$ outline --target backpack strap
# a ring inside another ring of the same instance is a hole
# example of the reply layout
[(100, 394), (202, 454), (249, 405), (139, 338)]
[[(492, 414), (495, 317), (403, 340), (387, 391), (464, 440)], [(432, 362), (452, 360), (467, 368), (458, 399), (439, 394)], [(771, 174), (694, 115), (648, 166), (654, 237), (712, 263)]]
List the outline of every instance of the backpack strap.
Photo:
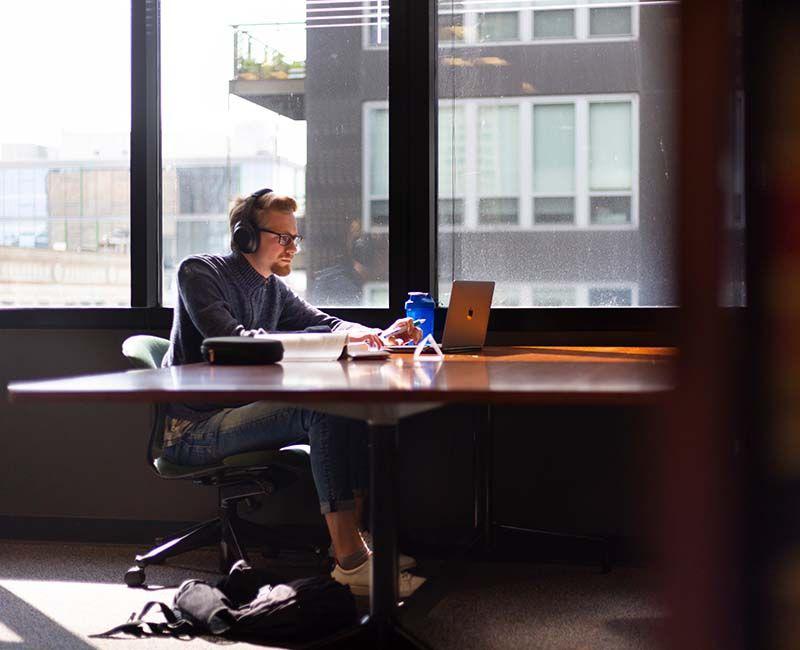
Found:
[[(138, 616), (133, 612), (127, 622), (101, 633), (88, 635), (92, 638), (105, 638), (114, 636), (118, 634), (128, 634), (140, 638), (144, 637), (163, 636), (179, 637), (194, 636), (196, 630), (188, 620), (178, 618), (169, 606), (162, 602), (156, 601), (151, 601), (145, 604)], [(145, 621), (144, 618), (155, 605), (160, 608), (166, 622), (155, 622)]]

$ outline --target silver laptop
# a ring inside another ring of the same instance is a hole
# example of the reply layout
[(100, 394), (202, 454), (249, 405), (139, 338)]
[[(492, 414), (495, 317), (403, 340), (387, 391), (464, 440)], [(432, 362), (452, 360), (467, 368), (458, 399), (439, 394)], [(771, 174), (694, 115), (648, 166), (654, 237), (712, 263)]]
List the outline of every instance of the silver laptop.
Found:
[[(440, 344), (442, 351), (447, 353), (476, 351), (483, 347), (486, 336), (495, 283), (491, 281), (453, 281), (450, 300), (442, 340)], [(384, 348), (392, 352), (413, 352), (415, 348), (414, 344), (404, 346), (388, 346)]]

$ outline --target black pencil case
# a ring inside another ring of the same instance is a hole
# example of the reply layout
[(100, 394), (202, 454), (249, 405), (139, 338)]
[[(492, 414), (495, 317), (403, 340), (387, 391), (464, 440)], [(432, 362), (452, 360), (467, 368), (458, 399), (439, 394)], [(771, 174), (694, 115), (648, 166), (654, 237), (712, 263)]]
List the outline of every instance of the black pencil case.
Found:
[(263, 338), (241, 337), (213, 337), (204, 339), (201, 348), (201, 352), (205, 360), (212, 364), (231, 365), (250, 365), (271, 364), (281, 361), (283, 357), (283, 346), (281, 341)]

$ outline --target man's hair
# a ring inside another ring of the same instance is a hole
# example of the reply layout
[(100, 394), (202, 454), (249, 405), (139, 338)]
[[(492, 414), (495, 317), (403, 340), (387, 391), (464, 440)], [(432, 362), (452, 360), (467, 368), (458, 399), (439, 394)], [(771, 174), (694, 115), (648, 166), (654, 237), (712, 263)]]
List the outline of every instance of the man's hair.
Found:
[[(287, 212), (297, 212), (297, 204), (295, 199), (287, 195), (280, 195), (274, 192), (270, 192), (256, 198), (249, 216), (253, 225), (257, 226), (260, 219), (270, 211)], [(247, 218), (245, 210), (249, 196), (238, 196), (233, 202), (229, 214), (229, 225), (231, 237), (230, 244), (231, 250), (238, 251), (239, 249), (233, 239), (233, 233), (235, 225)]]

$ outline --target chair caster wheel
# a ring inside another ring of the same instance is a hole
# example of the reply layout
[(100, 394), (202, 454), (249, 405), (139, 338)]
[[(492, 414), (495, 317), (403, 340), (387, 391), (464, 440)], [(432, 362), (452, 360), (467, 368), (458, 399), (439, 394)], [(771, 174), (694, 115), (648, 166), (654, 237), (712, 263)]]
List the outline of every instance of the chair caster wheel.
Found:
[(133, 566), (126, 571), (124, 578), (125, 582), (128, 587), (141, 587), (145, 581), (145, 571), (143, 567)]

